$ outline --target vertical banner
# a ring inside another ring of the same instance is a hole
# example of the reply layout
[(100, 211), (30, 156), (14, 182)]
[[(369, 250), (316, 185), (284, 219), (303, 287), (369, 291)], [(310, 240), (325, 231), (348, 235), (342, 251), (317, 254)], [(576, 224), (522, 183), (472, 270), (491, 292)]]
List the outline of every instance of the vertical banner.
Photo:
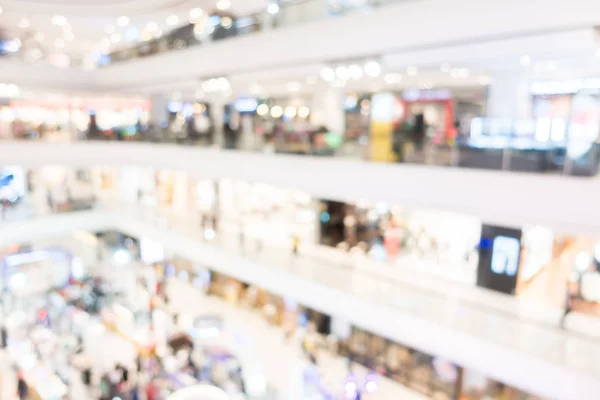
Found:
[(521, 241), (522, 231), (518, 229), (507, 228), (483, 224), (479, 249), (479, 261), (477, 273), (477, 286), (497, 291), (508, 294), (513, 294), (516, 288), (521, 254)]
[(371, 161), (387, 162), (394, 161), (395, 158), (393, 150), (393, 125), (394, 103), (394, 96), (390, 93), (381, 93), (375, 95), (372, 100), (371, 109), (370, 139)]

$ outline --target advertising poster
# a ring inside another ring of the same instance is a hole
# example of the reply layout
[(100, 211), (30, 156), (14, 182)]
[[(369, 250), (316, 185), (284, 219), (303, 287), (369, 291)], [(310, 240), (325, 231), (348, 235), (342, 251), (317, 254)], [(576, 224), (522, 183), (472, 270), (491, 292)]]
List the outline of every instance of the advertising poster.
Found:
[(490, 225), (483, 225), (482, 230), (479, 248), (479, 261), (477, 273), (477, 286), (486, 288), (509, 294), (514, 294), (517, 284), (521, 252), (521, 242), (522, 230), (507, 228)]

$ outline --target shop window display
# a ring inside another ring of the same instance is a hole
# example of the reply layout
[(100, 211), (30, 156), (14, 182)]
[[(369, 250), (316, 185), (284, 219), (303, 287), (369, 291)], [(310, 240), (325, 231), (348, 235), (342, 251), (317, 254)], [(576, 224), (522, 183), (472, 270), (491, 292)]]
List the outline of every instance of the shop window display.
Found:
[(481, 222), (478, 218), (459, 214), (422, 210), (407, 210), (401, 207), (381, 202), (373, 204), (369, 203), (344, 204), (322, 200), (320, 209), (321, 235), (321, 243), (364, 254), (377, 261), (395, 261), (400, 263), (404, 260), (410, 260), (414, 266), (417, 260), (425, 268), (433, 268), (456, 280), (474, 283), (478, 259), (477, 250), (480, 238)]
[[(600, 317), (600, 243), (597, 237), (562, 235), (540, 226), (529, 226), (521, 230), (512, 230), (520, 233), (520, 249), (516, 257), (517, 266), (516, 275), (511, 278), (509, 287), (498, 280), (505, 279), (506, 272), (498, 271), (488, 274), (488, 280), (484, 287), (513, 294), (521, 298), (543, 303), (556, 308), (570, 307), (573, 312), (591, 317)], [(481, 248), (488, 246), (493, 250), (494, 242), (487, 243), (483, 237)], [(492, 268), (491, 264), (479, 268)], [(496, 229), (507, 229), (496, 227)]]
[(352, 334), (343, 347), (348, 349), (350, 359), (380, 374), (390, 378), (419, 392), (438, 400), (447, 400), (454, 399), (456, 395), (459, 368), (451, 363), (419, 352), (357, 328), (354, 328)]
[(541, 398), (534, 396), (494, 381), (477, 372), (468, 369), (464, 369), (462, 375), (462, 387), (460, 396), (457, 398), (460, 400), (482, 400), (491, 399), (514, 400), (542, 400)]
[[(233, 224), (235, 230), (240, 229), (251, 231), (259, 231), (264, 238), (269, 238), (270, 241), (288, 244), (293, 236), (298, 236), (302, 243), (314, 243), (317, 236), (316, 232), (317, 226), (315, 222), (316, 215), (316, 208), (310, 196), (295, 190), (280, 189), (264, 184), (251, 184), (244, 182), (225, 180), (220, 180), (218, 186), (218, 202), (219, 216), (222, 223)], [(257, 226), (261, 229), (252, 229)]]

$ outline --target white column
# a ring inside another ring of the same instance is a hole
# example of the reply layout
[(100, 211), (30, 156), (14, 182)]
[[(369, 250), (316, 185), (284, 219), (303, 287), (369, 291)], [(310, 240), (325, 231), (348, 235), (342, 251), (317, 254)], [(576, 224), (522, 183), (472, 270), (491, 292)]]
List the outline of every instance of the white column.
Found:
[(530, 93), (530, 87), (528, 79), (520, 74), (499, 74), (494, 76), (489, 88), (486, 115), (491, 117), (514, 118), (524, 119), (531, 118), (532, 101)]
[(318, 126), (323, 125), (333, 132), (343, 134), (345, 131), (344, 97), (342, 90), (336, 90), (332, 88), (316, 94), (313, 100), (311, 111), (311, 123)]
[(167, 109), (169, 101), (168, 97), (163, 94), (157, 94), (159, 93), (151, 95), (150, 99), (151, 101), (150, 122), (158, 129), (162, 128), (166, 124), (168, 120), (168, 111)]
[(223, 147), (225, 142), (224, 137), (224, 119), (225, 115), (224, 108), (226, 104), (225, 100), (219, 96), (215, 96), (215, 100), (210, 102), (210, 113), (214, 127), (214, 145), (218, 147)]

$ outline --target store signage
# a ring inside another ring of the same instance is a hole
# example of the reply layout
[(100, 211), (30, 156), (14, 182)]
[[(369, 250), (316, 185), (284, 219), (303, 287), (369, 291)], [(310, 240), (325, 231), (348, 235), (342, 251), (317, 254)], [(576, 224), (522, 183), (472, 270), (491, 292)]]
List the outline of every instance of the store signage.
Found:
[(600, 89), (600, 78), (585, 78), (583, 79), (576, 79), (560, 81), (538, 81), (532, 83), (530, 90), (533, 95), (549, 95), (572, 94), (579, 92), (580, 90), (591, 89), (596, 90)]
[(237, 111), (241, 113), (251, 113), (255, 112), (258, 106), (258, 100), (255, 98), (240, 98), (235, 101), (234, 106)]
[(443, 101), (451, 99), (452, 95), (450, 90), (446, 89), (428, 89), (424, 90), (416, 89), (408, 89), (403, 91), (402, 96), (403, 99), (408, 102), (427, 101)]

